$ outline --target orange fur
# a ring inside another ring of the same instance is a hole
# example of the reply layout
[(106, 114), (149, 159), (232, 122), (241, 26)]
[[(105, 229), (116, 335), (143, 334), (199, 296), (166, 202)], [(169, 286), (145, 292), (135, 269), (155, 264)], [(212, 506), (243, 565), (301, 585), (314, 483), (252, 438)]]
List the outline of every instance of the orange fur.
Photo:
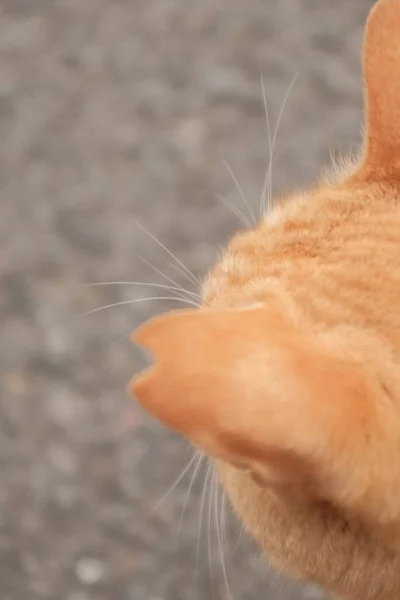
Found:
[(398, 600), (400, 596), (400, 312), (400, 45), (400, 0), (380, 0), (372, 10), (366, 29), (364, 60), (366, 99), (366, 131), (363, 155), (352, 171), (284, 201), (253, 230), (235, 237), (204, 285), (205, 307), (198, 311), (177, 312), (151, 320), (138, 331), (135, 341), (153, 351), (156, 364), (132, 382), (131, 390), (145, 408), (168, 425), (183, 433), (217, 462), (219, 472), (235, 510), (276, 567), (300, 579), (316, 581), (329, 592), (346, 600)]

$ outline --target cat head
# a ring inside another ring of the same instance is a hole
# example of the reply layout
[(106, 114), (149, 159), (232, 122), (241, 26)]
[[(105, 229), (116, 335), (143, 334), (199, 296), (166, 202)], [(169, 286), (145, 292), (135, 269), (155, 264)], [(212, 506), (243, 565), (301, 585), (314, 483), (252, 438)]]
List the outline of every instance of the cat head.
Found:
[[(366, 28), (364, 55), (366, 122), (362, 157), (351, 173), (338, 177), (335, 184), (320, 183), (306, 194), (296, 195), (281, 204), (254, 229), (236, 236), (204, 283), (204, 303), (202, 309), (159, 316), (139, 328), (134, 340), (154, 353), (154, 365), (133, 380), (130, 391), (150, 413), (185, 436), (216, 461), (232, 503), (253, 534), (282, 567), (299, 576), (313, 579), (352, 598), (385, 596), (358, 596), (362, 580), (377, 563), (389, 565), (400, 553), (400, 460), (392, 458), (400, 456), (400, 386), (390, 333), (389, 342), (373, 328), (363, 305), (363, 295), (391, 317), (390, 299), (385, 303), (385, 285), (367, 289), (360, 284), (356, 304), (349, 286), (349, 306), (330, 307), (335, 288), (368, 273), (368, 261), (380, 247), (361, 243), (364, 265), (340, 268), (342, 239), (360, 235), (357, 228), (360, 221), (373, 228), (378, 215), (395, 205), (400, 193), (400, 0), (380, 0), (372, 10)], [(332, 583), (332, 577), (351, 559), (354, 563), (345, 583)], [(391, 587), (400, 592), (400, 575)], [(315, 280), (323, 284), (320, 293), (316, 294)], [(400, 558), (392, 572), (400, 573)], [(319, 567), (312, 560), (320, 552)], [(335, 546), (343, 549), (338, 557)]]

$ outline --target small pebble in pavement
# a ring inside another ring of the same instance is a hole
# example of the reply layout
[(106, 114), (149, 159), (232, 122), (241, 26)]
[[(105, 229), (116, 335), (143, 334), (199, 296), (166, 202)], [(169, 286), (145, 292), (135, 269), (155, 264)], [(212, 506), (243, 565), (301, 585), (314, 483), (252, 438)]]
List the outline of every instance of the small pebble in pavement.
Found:
[(86, 557), (79, 560), (76, 566), (76, 574), (79, 581), (84, 584), (91, 585), (98, 583), (102, 578), (104, 574), (104, 567), (103, 563), (99, 560), (94, 558)]

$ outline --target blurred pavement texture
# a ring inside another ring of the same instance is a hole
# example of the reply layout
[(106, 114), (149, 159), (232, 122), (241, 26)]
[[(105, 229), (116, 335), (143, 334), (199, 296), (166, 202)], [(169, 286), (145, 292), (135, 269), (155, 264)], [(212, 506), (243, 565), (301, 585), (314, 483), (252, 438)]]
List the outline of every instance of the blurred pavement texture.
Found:
[[(188, 445), (133, 408), (124, 390), (129, 379), (142, 366), (142, 357), (126, 337), (146, 317), (178, 304), (144, 297), (169, 296), (169, 291), (149, 285), (81, 286), (91, 282), (131, 281), (169, 284), (162, 274), (193, 290), (166, 251), (134, 223), (139, 220), (199, 278), (209, 269), (226, 240), (242, 224), (219, 195), (241, 211), (247, 210), (221, 157), (227, 161), (255, 212), (258, 208), (268, 156), (268, 133), (260, 80), (263, 72), (272, 133), (291, 80), (299, 73), (287, 100), (274, 149), (273, 185), (276, 195), (309, 183), (330, 160), (330, 150), (346, 151), (359, 141), (362, 105), (360, 58), (363, 23), (373, 0), (73, 0), (0, 0), (0, 371), (0, 600), (278, 600), (322, 598), (314, 588), (298, 588), (273, 575), (233, 518), (228, 516), (223, 552), (230, 592), (226, 585), (215, 524), (214, 506), (222, 502), (209, 481), (201, 511), (207, 464), (200, 465), (186, 502), (195, 462), (163, 502), (158, 504), (191, 459)], [(138, 301), (81, 316), (94, 308), (130, 300)]]

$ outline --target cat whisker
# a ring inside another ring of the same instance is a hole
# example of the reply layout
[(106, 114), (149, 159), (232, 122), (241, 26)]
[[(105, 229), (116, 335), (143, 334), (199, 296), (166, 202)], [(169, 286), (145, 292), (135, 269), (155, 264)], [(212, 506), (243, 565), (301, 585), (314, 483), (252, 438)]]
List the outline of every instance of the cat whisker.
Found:
[(134, 335), (135, 330), (132, 330), (121, 338), (115, 341), (110, 344), (110, 349), (114, 347), (116, 345), (122, 343), (132, 336)]
[(240, 529), (236, 544), (235, 548), (235, 552), (238, 550), (242, 537), (244, 530), (244, 525), (245, 524), (241, 523)]
[(279, 128), (286, 105), (293, 87), (301, 72), (300, 69), (293, 77), (289, 85), (281, 106), (276, 125), (272, 142), (272, 155), (273, 153)]
[(200, 295), (192, 293), (184, 289), (179, 286), (171, 286), (164, 284), (155, 283), (149, 282), (145, 282), (115, 281), (113, 282), (105, 282), (89, 283), (80, 285), (79, 287), (87, 287), (110, 286), (139, 286), (150, 287), (168, 290), (172, 292), (178, 292), (180, 298), (185, 299), (182, 293), (189, 294), (190, 296), (197, 297), (201, 299)]
[(140, 282), (136, 281), (108, 281), (104, 282), (92, 282), (84, 284), (79, 285), (78, 287), (84, 287), (107, 286), (123, 286), (121, 285), (130, 286), (136, 286), (161, 287), (167, 289), (179, 291), (185, 293), (196, 296), (200, 299), (203, 299), (200, 295), (190, 291), (176, 284), (173, 286), (167, 286), (166, 284), (162, 284), (145, 281)]
[[(201, 302), (205, 301), (201, 295), (197, 293), (187, 290), (181, 286), (174, 280), (168, 276), (156, 267), (146, 259), (137, 253), (133, 253), (145, 264), (151, 268), (152, 270), (160, 275), (175, 286), (179, 287), (183, 292), (189, 294), (190, 296), (198, 298)], [(190, 284), (193, 284), (192, 280)], [(196, 286), (197, 288), (197, 283)]]
[(179, 269), (182, 275), (184, 276), (190, 281), (196, 285), (202, 286), (200, 282), (193, 274), (183, 262), (170, 250), (155, 236), (147, 229), (141, 224), (138, 221), (134, 220), (135, 224), (141, 229), (163, 249), (167, 254), (173, 258), (176, 262), (183, 270)]
[(202, 528), (202, 524), (205, 504), (206, 495), (208, 486), (209, 486), (210, 478), (212, 471), (212, 465), (211, 461), (209, 461), (205, 477), (203, 490), (201, 498), (199, 514), (198, 529), (197, 549), (196, 554), (196, 560), (195, 579), (198, 571), (199, 562), (200, 548)]
[(175, 489), (189, 471), (194, 464), (198, 457), (196, 453), (194, 455), (173, 484), (166, 493), (156, 504), (151, 511), (149, 515), (150, 516), (154, 514), (166, 500)]
[[(273, 155), (277, 138), (278, 131), (280, 126), (284, 111), (292, 89), (295, 83), (301, 72), (300, 69), (294, 76), (291, 81), (289, 85), (281, 106), (274, 132), (272, 140), (272, 145), (270, 140), (271, 150), (269, 154), (269, 166), (266, 177), (266, 181), (268, 182), (268, 212), (271, 208), (272, 202), (272, 177)], [(267, 112), (268, 128), (269, 126), (269, 121), (264, 82), (262, 76), (262, 84), (264, 103)], [(266, 189), (263, 195), (265, 195)], [(269, 130), (270, 133), (270, 127)]]
[(222, 157), (221, 158), (231, 177), (244, 203), (248, 210), (250, 218), (254, 225), (258, 224), (257, 223), (254, 213), (251, 208), (249, 203), (233, 171), (227, 161)]
[[(221, 526), (222, 514), (222, 508), (223, 504), (218, 505), (219, 491), (219, 483), (218, 478), (216, 478), (215, 491), (215, 520), (219, 550), (223, 573), (226, 589), (229, 599), (233, 600), (233, 598), (228, 580), (227, 571), (225, 562), (223, 545), (222, 540)], [(221, 494), (221, 498), (223, 501), (223, 497)], [(218, 512), (221, 511), (221, 514)]]
[(227, 507), (227, 498), (226, 493), (225, 493), (222, 488), (222, 500), (221, 515), (222, 537), (223, 546), (226, 547), (227, 543), (227, 523), (226, 519)]
[(264, 179), (260, 202), (261, 212), (260, 217), (262, 218), (264, 214), (269, 214), (273, 207), (272, 196), (270, 199), (269, 192), (267, 196), (267, 194), (269, 183), (270, 177), (270, 173), (272, 173), (272, 168), (275, 164), (287, 150), (286, 148), (285, 151), (279, 152), (273, 159), (271, 167), (267, 166), (266, 173)]
[(202, 464), (203, 460), (205, 457), (201, 452), (197, 452), (196, 455), (198, 460), (193, 473), (188, 489), (184, 502), (180, 518), (178, 525), (178, 536), (180, 531), (185, 511), (190, 494), (198, 473)]
[(217, 198), (221, 200), (239, 219), (246, 227), (251, 228), (252, 224), (251, 224), (246, 216), (232, 203), (221, 195), (217, 193)]
[(200, 305), (190, 300), (179, 297), (167, 296), (154, 296), (152, 297), (138, 298), (130, 300), (109, 304), (89, 311), (83, 314), (83, 316), (87, 316), (103, 310), (120, 306), (132, 304), (140, 302), (148, 301), (161, 300), (168, 301), (176, 301), (186, 303), (195, 307), (199, 309)]
[(213, 502), (213, 498), (215, 493), (216, 477), (215, 467), (212, 463), (212, 473), (210, 491), (209, 495), (208, 516), (208, 548), (209, 568), (211, 581), (212, 593), (214, 600), (215, 598), (215, 591), (214, 572), (212, 562), (212, 546), (211, 542), (212, 520), (212, 511), (214, 507)]
[[(269, 173), (271, 172), (272, 152), (271, 128), (270, 123), (269, 113), (267, 101), (266, 92), (263, 75), (261, 72), (261, 80), (262, 94), (266, 117), (268, 140), (268, 153), (269, 167), (266, 173), (261, 199), (261, 210), (264, 215), (266, 208), (266, 198), (267, 188), (269, 180)], [(270, 198), (268, 194), (268, 213), (270, 209)]]

